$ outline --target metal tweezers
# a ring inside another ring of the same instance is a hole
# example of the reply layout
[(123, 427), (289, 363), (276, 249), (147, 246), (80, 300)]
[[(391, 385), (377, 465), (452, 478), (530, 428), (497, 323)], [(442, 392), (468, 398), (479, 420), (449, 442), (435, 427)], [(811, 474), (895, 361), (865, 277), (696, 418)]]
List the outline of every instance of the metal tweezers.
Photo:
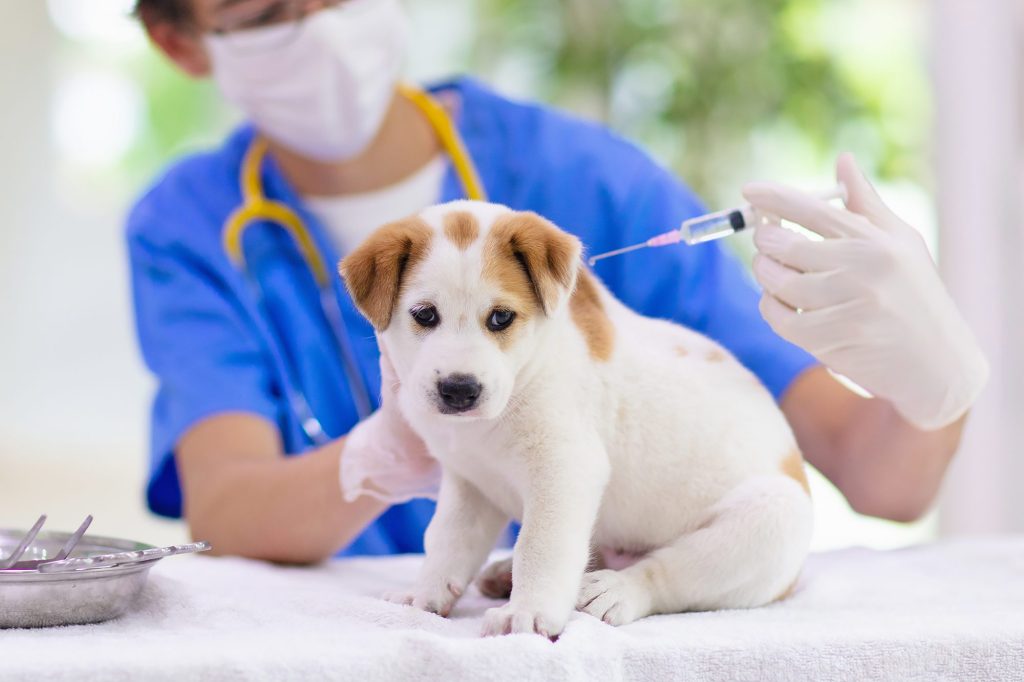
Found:
[(58, 554), (48, 559), (19, 561), (34, 541), (45, 523), (47, 518), (45, 514), (40, 516), (34, 525), (22, 539), (10, 555), (0, 560), (0, 571), (11, 570), (36, 570), (42, 565), (53, 562), (63, 561), (67, 558), (77, 545), (94, 519), (89, 514), (76, 531), (69, 538)]

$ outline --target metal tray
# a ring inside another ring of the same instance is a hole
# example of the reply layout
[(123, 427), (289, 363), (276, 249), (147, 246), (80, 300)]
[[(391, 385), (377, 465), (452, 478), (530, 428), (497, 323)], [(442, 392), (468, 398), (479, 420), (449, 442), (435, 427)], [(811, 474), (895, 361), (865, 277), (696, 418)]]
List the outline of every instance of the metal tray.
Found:
[[(42, 627), (102, 622), (122, 615), (131, 605), (145, 585), (149, 570), (159, 558), (117, 566), (48, 574), (33, 570), (14, 570), (0, 571), (0, 628)], [(126, 540), (84, 535), (70, 557), (85, 557), (116, 552), (152, 549), (152, 545)], [(23, 559), (47, 559), (55, 556), (71, 534), (58, 532), (41, 532), (29, 547)], [(0, 557), (7, 556), (25, 535), (25, 530), (0, 529)]]

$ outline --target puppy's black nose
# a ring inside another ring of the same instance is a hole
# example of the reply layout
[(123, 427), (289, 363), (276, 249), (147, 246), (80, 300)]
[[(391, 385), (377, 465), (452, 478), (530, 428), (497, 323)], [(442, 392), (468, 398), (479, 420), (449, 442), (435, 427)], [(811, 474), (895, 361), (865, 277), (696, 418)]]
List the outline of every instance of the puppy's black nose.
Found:
[(471, 409), (476, 403), (482, 391), (482, 386), (474, 376), (466, 374), (452, 374), (437, 382), (438, 392), (445, 406), (457, 413)]

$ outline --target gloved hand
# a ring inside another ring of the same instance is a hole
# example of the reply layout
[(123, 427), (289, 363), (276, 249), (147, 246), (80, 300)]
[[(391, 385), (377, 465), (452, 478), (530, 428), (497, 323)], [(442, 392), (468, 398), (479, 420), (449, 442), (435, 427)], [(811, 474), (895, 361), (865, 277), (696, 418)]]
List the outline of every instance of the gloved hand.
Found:
[(344, 498), (350, 502), (362, 495), (369, 495), (393, 504), (419, 497), (436, 499), (441, 477), (440, 463), (429, 454), (424, 443), (408, 424), (397, 408), (397, 394), (400, 384), (386, 351), (381, 347), (382, 402), (379, 409), (352, 429), (346, 439), (341, 457), (340, 478)]
[(837, 179), (847, 186), (846, 210), (791, 188), (773, 183), (751, 183), (744, 187), (743, 195), (763, 215), (777, 216), (801, 225), (825, 238), (814, 242), (770, 219), (756, 228), (754, 274), (764, 291), (760, 306), (762, 315), (779, 335), (808, 351), (829, 368), (844, 375), (880, 399), (888, 400), (907, 421), (927, 431), (953, 423), (971, 407), (987, 380), (990, 368), (972, 333), (949, 296), (919, 233), (895, 215), (881, 200), (849, 155), (842, 155), (837, 162)]

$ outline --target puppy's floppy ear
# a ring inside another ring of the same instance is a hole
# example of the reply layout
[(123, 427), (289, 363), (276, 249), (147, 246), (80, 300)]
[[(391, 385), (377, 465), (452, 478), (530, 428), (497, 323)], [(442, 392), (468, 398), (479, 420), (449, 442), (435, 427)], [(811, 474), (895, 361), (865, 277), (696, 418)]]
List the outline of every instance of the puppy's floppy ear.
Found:
[(564, 303), (574, 288), (579, 267), (582, 247), (577, 238), (561, 230), (552, 223), (532, 212), (515, 212), (500, 216), (494, 221), (489, 236), (499, 257), (514, 259), (524, 271), (534, 295), (545, 314), (549, 315)]
[(357, 307), (379, 332), (389, 326), (395, 306), (398, 300), (402, 284), (410, 269), (426, 255), (433, 233), (432, 229), (419, 217), (410, 217), (382, 226), (375, 231), (357, 248), (340, 262), (339, 270)]

